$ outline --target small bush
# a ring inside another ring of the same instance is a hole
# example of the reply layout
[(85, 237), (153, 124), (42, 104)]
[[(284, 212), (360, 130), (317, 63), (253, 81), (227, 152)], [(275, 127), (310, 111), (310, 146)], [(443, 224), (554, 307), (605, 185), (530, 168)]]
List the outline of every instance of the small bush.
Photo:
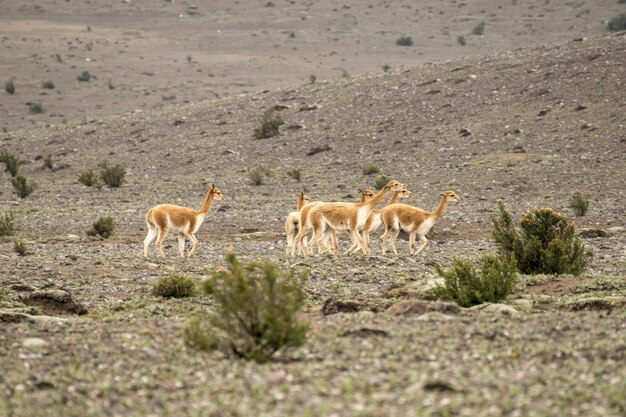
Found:
[(100, 217), (97, 221), (93, 223), (92, 228), (85, 233), (90, 236), (94, 236), (98, 235), (105, 239), (109, 238), (112, 235), (116, 225), (113, 217), (108, 215), (106, 216)]
[(196, 282), (190, 277), (183, 274), (172, 274), (168, 276), (159, 278), (152, 286), (152, 295), (167, 298), (178, 298), (191, 297), (196, 294)]
[(502, 253), (514, 256), (520, 271), (526, 274), (569, 274), (578, 275), (583, 272), (592, 258), (591, 250), (586, 250), (580, 238), (576, 236), (575, 226), (565, 217), (549, 208), (540, 208), (534, 209), (522, 216), (518, 227), (514, 227), (511, 216), (504, 208), (503, 203), (499, 202), (499, 215), (492, 218), (493, 227), (492, 234)]
[(309, 84), (315, 84), (316, 80), (316, 75), (314, 74), (310, 74), (309, 77)]
[(111, 188), (121, 187), (125, 180), (126, 171), (123, 167), (118, 164), (111, 166), (106, 161), (100, 164), (101, 171), (100, 173), (100, 177), (103, 182)]
[(21, 199), (25, 198), (33, 192), (36, 187), (36, 183), (28, 180), (24, 177), (20, 175), (18, 175), (11, 179), (12, 186), (15, 194), (17, 194)]
[(377, 190), (381, 190), (391, 179), (388, 177), (384, 175), (380, 175), (375, 181), (375, 183), (374, 185)]
[(47, 89), (54, 89), (55, 87), (55, 85), (53, 81), (48, 81), (50, 80), (42, 82), (42, 88)]
[(472, 34), (480, 36), (481, 35), (483, 35), (485, 26), (485, 22), (481, 22), (474, 27), (472, 31)]
[(412, 36), (400, 36), (396, 41), (396, 45), (401, 46), (412, 46), (414, 42), (413, 41), (411, 37)]
[(609, 21), (607, 26), (609, 30), (613, 31), (617, 31), (626, 30), (626, 13), (622, 13), (620, 14)]
[(15, 92), (16, 91), (15, 86), (13, 80), (10, 80), (5, 82), (5, 86), (4, 88), (6, 93), (10, 94), (8, 95), (13, 95)]
[(17, 175), (20, 162), (17, 156), (13, 154), (9, 154), (5, 149), (0, 154), (0, 162), (3, 162), (5, 165), (5, 171), (10, 173), (11, 176), (14, 177)]
[(248, 176), (253, 184), (258, 186), (263, 184), (265, 177), (269, 175), (271, 171), (266, 167), (262, 165), (247, 169)]
[(589, 205), (589, 201), (587, 197), (582, 195), (580, 192), (575, 192), (572, 196), (569, 202), (569, 207), (573, 209), (575, 215), (580, 217), (581, 216), (585, 216), (588, 210)]
[(301, 178), (301, 173), (300, 169), (296, 168), (289, 170), (287, 173), (288, 176), (298, 182), (300, 182)]
[(486, 255), (481, 258), (481, 268), (479, 272), (470, 261), (457, 258), (453, 260), (452, 268), (448, 271), (443, 271), (438, 265), (436, 268), (438, 273), (445, 281), (444, 285), (436, 287), (432, 290), (435, 297), (454, 301), (462, 307), (468, 307), (488, 302), (497, 302), (503, 300), (511, 293), (518, 279), (515, 258), (503, 256)]
[(107, 85), (110, 90), (113, 90), (115, 87), (111, 79), (109, 79)]
[(29, 108), (29, 112), (32, 114), (39, 114), (44, 112), (44, 109), (42, 104), (40, 103), (30, 103), (28, 104)]
[(87, 71), (83, 71), (80, 75), (77, 76), (77, 80), (83, 82), (87, 82), (91, 79), (92, 75)]
[(376, 165), (369, 165), (364, 167), (363, 168), (363, 174), (365, 175), (369, 175), (376, 174), (380, 173), (380, 168)]
[(227, 253), (226, 258), (228, 268), (213, 271), (211, 277), (203, 283), (205, 292), (211, 295), (216, 304), (215, 313), (192, 319), (185, 330), (185, 340), (188, 345), (205, 350), (218, 349), (229, 355), (259, 362), (266, 362), (278, 351), (301, 346), (305, 343), (309, 325), (301, 322), (298, 316), (305, 302), (305, 292), (303, 288), (306, 274), (295, 276), (293, 271), (286, 272), (270, 261), (257, 261), (243, 266), (233, 253)]
[(12, 212), (6, 212), (0, 216), (0, 237), (5, 236), (10, 236), (14, 234), (15, 230), (14, 221), (14, 217)]
[(273, 109), (271, 109), (264, 112), (261, 118), (260, 122), (261, 122), (260, 126), (254, 129), (254, 137), (257, 139), (261, 139), (270, 138), (279, 134), (279, 127), (285, 123), (280, 114)]
[(387, 71), (391, 70), (391, 66), (387, 64), (384, 64), (382, 67), (382, 68), (384, 72), (389, 72)]
[(464, 35), (461, 35), (457, 36), (457, 43), (462, 46), (465, 46), (466, 44), (466, 40)]
[(8, 294), (8, 290), (5, 288), (1, 286), (0, 287), (0, 302), (4, 300), (4, 299)]
[(79, 175), (78, 180), (78, 181), (84, 185), (91, 187), (92, 186), (99, 189), (102, 187), (102, 184), (98, 177), (94, 172), (92, 169), (87, 169), (89, 170), (84, 171)]
[(27, 253), (26, 243), (18, 239), (17, 238), (14, 242), (13, 250), (19, 255), (24, 257)]
[(59, 53), (55, 54), (55, 58), (56, 62), (61, 63), (63, 63), (63, 60), (61, 54), (57, 54)]
[(626, 0), (618, 0), (617, 3), (620, 4), (626, 4)]
[(52, 155), (51, 156), (50, 154), (43, 158), (43, 168), (46, 169), (53, 170), (54, 166)]

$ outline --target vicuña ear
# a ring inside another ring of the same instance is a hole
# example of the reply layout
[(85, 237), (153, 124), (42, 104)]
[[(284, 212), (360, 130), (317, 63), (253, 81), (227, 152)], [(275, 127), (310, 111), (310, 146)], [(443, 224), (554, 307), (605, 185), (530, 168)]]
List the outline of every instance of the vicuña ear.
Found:
[(215, 186), (213, 182), (211, 185), (211, 189), (215, 189)]
[(358, 190), (358, 191), (361, 195), (363, 192), (363, 190), (359, 189)]

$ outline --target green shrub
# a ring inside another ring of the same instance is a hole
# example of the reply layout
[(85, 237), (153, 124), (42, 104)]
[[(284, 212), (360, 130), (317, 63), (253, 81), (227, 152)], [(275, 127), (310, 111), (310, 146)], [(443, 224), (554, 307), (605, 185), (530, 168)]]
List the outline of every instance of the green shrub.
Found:
[(366, 175), (376, 174), (380, 173), (380, 168), (376, 165), (370, 165), (363, 167), (363, 174)]
[(387, 71), (391, 70), (391, 66), (387, 64), (384, 64), (382, 67), (382, 68), (384, 72), (389, 72)]
[(0, 237), (5, 236), (10, 236), (14, 234), (15, 230), (14, 221), (14, 217), (12, 212), (6, 212), (0, 216)]
[(113, 90), (115, 87), (111, 79), (109, 79), (107, 83), (108, 88), (111, 90)]
[(194, 296), (196, 292), (196, 284), (193, 278), (183, 274), (177, 274), (173, 273), (168, 276), (159, 278), (152, 286), (152, 295), (167, 298), (181, 298)]
[(457, 36), (457, 43), (462, 46), (465, 46), (466, 44), (466, 39), (464, 35), (461, 35)]
[(25, 198), (33, 192), (36, 187), (36, 183), (28, 180), (24, 177), (20, 175), (18, 175), (11, 179), (12, 186), (15, 194), (17, 194), (21, 199)]
[(413, 41), (411, 37), (412, 36), (400, 36), (396, 41), (396, 45), (403, 46), (412, 46), (414, 42)]
[(609, 21), (607, 26), (609, 30), (613, 31), (617, 31), (626, 30), (626, 13), (622, 13), (620, 14)]
[(618, 0), (617, 3), (620, 4), (626, 4), (626, 0)]
[(247, 169), (247, 174), (253, 184), (258, 186), (263, 184), (265, 177), (270, 174), (270, 170), (264, 166), (260, 165), (255, 167)]
[(99, 189), (102, 187), (102, 183), (98, 177), (92, 169), (87, 169), (89, 170), (84, 171), (79, 175), (78, 180), (82, 184), (90, 187), (92, 186)]
[(9, 80), (5, 82), (5, 92), (11, 95), (13, 95), (15, 92), (15, 86), (13, 80)]
[(29, 111), (32, 114), (39, 114), (44, 112), (44, 109), (42, 104), (40, 103), (28, 103)]
[(16, 155), (10, 154), (4, 149), (0, 154), (0, 162), (3, 162), (5, 165), (5, 171), (10, 173), (11, 176), (14, 177), (17, 175), (20, 162), (18, 157)]
[(261, 139), (270, 138), (279, 134), (279, 127), (284, 124), (284, 121), (280, 115), (274, 109), (270, 109), (264, 112), (260, 120), (260, 126), (254, 129), (254, 137), (257, 139)]
[(77, 80), (83, 82), (87, 82), (91, 79), (92, 75), (87, 71), (83, 71), (80, 75), (77, 76)]
[(310, 74), (309, 77), (309, 84), (315, 84), (316, 80), (316, 75), (314, 74)]
[(115, 188), (120, 187), (124, 183), (125, 179), (126, 171), (123, 167), (118, 164), (114, 166), (110, 166), (107, 161), (100, 164), (101, 171), (100, 173), (100, 177), (103, 182), (111, 188)]
[(90, 236), (94, 236), (98, 235), (105, 239), (109, 238), (112, 235), (116, 225), (113, 217), (108, 215), (100, 217), (97, 221), (93, 223), (92, 228), (85, 233)]
[(510, 215), (504, 208), (503, 203), (499, 202), (499, 215), (492, 218), (493, 227), (492, 234), (502, 253), (514, 256), (520, 271), (526, 274), (569, 274), (578, 275), (585, 270), (586, 266), (592, 258), (592, 252), (585, 248), (580, 238), (576, 236), (575, 225), (562, 215), (549, 208), (536, 208), (523, 215), (518, 228), (514, 226)]
[(388, 177), (384, 175), (380, 175), (375, 181), (375, 183), (374, 185), (377, 190), (381, 190), (391, 179)]
[(1, 286), (0, 287), (0, 302), (4, 300), (4, 299), (8, 294), (8, 290), (5, 288)]
[(289, 170), (287, 173), (288, 176), (298, 182), (300, 182), (301, 178), (301, 173), (300, 169), (296, 168)]
[(587, 197), (582, 195), (580, 192), (575, 192), (572, 196), (569, 202), (569, 207), (573, 209), (575, 215), (580, 217), (581, 216), (585, 216), (588, 210), (589, 205), (589, 201)]
[(503, 256), (486, 255), (481, 258), (481, 268), (479, 272), (470, 261), (457, 258), (453, 260), (452, 267), (449, 271), (443, 271), (438, 265), (436, 268), (438, 273), (444, 280), (444, 284), (433, 289), (433, 293), (436, 298), (451, 300), (463, 307), (467, 307), (488, 302), (498, 302), (505, 299), (512, 291), (518, 279), (515, 258)]
[(13, 249), (17, 254), (21, 256), (25, 256), (27, 253), (26, 243), (18, 239), (15, 239)]
[(266, 362), (278, 351), (301, 346), (305, 343), (309, 325), (301, 322), (298, 316), (305, 302), (304, 282), (306, 278), (306, 273), (296, 277), (292, 271), (286, 272), (270, 261), (257, 261), (243, 266), (233, 253), (226, 253), (228, 268), (213, 271), (211, 277), (203, 283), (205, 292), (211, 295), (216, 304), (215, 312), (191, 319), (185, 331), (185, 340), (188, 345), (205, 350), (218, 349), (229, 355), (259, 362)]
[(56, 62), (61, 63), (63, 63), (63, 60), (61, 54), (57, 54), (59, 53), (55, 54), (55, 58)]
[(477, 35), (483, 35), (485, 26), (485, 22), (481, 22), (474, 27), (472, 31), (472, 34)]
[(47, 89), (54, 89), (55, 87), (55, 85), (53, 81), (47, 80), (49, 81), (46, 81), (42, 82), (42, 88)]

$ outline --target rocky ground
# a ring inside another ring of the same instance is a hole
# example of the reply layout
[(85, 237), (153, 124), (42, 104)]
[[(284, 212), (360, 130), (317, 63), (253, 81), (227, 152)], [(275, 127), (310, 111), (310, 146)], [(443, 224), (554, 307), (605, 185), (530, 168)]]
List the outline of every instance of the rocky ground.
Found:
[[(0, 180), (0, 212), (14, 213), (17, 237), (26, 243), (26, 257), (13, 252), (14, 237), (0, 238), (0, 286), (5, 289), (0, 326), (0, 414), (10, 416), (347, 415), (483, 416), (624, 415), (626, 280), (624, 197), (626, 143), (624, 90), (626, 37), (621, 33), (364, 75), (346, 77), (218, 100), (176, 104), (121, 115), (92, 117), (49, 127), (11, 129), (0, 136), (0, 148), (21, 157), (20, 173), (38, 184), (34, 193), (23, 200), (13, 194), (8, 172)], [(183, 272), (199, 280), (221, 265), (228, 245), (245, 261), (266, 257), (294, 270), (309, 268), (307, 316), (313, 330), (305, 347), (265, 365), (247, 363), (193, 350), (183, 345), (182, 330), (190, 316), (213, 305), (209, 297), (167, 301), (149, 295), (152, 282), (172, 272)], [(506, 305), (466, 309), (420, 298), (436, 277), (435, 263), (447, 267), (455, 255), (475, 259), (496, 249), (490, 237), (490, 221), (500, 199), (516, 217), (534, 206), (549, 206), (574, 219), (580, 229), (594, 229), (601, 237), (582, 237), (595, 256), (587, 271), (579, 277), (524, 276)], [(441, 192), (452, 188), (463, 200), (449, 205), (436, 227), (429, 248), (419, 257), (409, 258), (407, 241), (399, 241), (400, 257), (382, 256), (374, 238), (374, 256), (285, 258), (282, 225), (302, 189), (314, 200), (355, 200), (358, 188), (372, 187), (378, 175), (362, 174), (366, 165), (377, 165), (383, 174), (407, 184), (414, 193), (408, 203), (432, 210)], [(197, 236), (204, 244), (193, 259), (178, 259), (175, 238), (167, 240), (165, 260), (142, 257), (145, 212), (154, 205), (167, 202), (199, 208), (209, 183), (216, 183), (226, 198), (216, 203)], [(80, 173), (105, 161), (127, 167), (127, 182), (120, 188), (91, 189), (76, 181)], [(252, 134), (263, 111), (277, 106), (285, 122), (278, 137), (255, 141)], [(98, 217), (111, 214), (118, 224), (114, 235), (106, 241), (84, 233)], [(590, 197), (589, 214), (576, 218), (567, 203), (576, 190)], [(252, 185), (246, 170), (261, 164), (271, 171), (261, 186)], [(286, 174), (296, 167), (303, 174), (299, 183)], [(44, 168), (41, 156), (52, 155), (53, 169)]]

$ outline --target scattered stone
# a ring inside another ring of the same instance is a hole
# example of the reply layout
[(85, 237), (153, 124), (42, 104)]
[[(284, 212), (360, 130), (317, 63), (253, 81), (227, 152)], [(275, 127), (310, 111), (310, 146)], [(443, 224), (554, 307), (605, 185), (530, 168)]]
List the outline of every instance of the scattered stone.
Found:
[(584, 228), (579, 230), (579, 236), (583, 238), (604, 238), (608, 237), (609, 234), (605, 231), (601, 229), (589, 228)]
[(576, 111), (580, 111), (584, 110), (588, 108), (586, 105), (579, 104), (575, 109)]
[(174, 121), (173, 126), (179, 126), (185, 123), (187, 123), (183, 120), (181, 120), (179, 119)]
[(289, 105), (283, 104), (278, 104), (273, 107), (273, 109), (276, 111), (281, 111), (286, 109), (290, 109), (291, 107)]
[(626, 228), (619, 226), (615, 226), (613, 227), (607, 229), (607, 230), (609, 233), (616, 234), (624, 232), (626, 229)]
[(318, 147), (313, 147), (307, 154), (307, 156), (311, 156), (315, 155), (319, 153), (330, 151), (332, 150), (332, 147), (329, 145), (328, 144)]
[(513, 147), (512, 152), (513, 153), (526, 153), (526, 152), (525, 148), (521, 145), (517, 145)]
[(301, 107), (300, 107), (299, 111), (309, 111), (316, 110), (320, 108), (320, 106), (315, 104), (310, 104), (312, 105), (305, 105)]
[(470, 308), (471, 310), (476, 309), (474, 310), (479, 310), (490, 313), (495, 313), (512, 317), (518, 317), (520, 314), (516, 308), (509, 305), (496, 303), (494, 304), (484, 304)]
[(408, 316), (411, 315), (423, 315), (430, 312), (435, 312), (455, 315), (460, 313), (460, 309), (456, 304), (447, 302), (438, 301), (416, 300), (408, 300), (394, 304), (385, 311), (388, 313), (394, 315)]
[(449, 383), (445, 381), (437, 380), (429, 381), (423, 384), (423, 389), (427, 391), (448, 392), (457, 392), (457, 389), (455, 388)]
[(37, 349), (45, 347), (49, 345), (49, 344), (50, 343), (43, 339), (35, 337), (28, 337), (30, 338), (25, 338), (22, 342), (22, 346), (29, 349)]
[(552, 109), (549, 107), (547, 107), (539, 112), (537, 116), (540, 117), (542, 117), (548, 114)]
[(524, 312), (531, 312), (534, 304), (532, 300), (526, 299), (514, 299), (516, 300), (511, 300), (509, 303), (517, 309)]
[(224, 156), (231, 155), (235, 154), (235, 152), (229, 149), (228, 149), (224, 151), (223, 151), (221, 155)]
[(431, 89), (427, 91), (426, 92), (427, 95), (432, 95), (441, 93), (441, 90), (437, 89)]
[(367, 337), (372, 336), (389, 337), (389, 333), (383, 330), (363, 327), (356, 330), (347, 331), (341, 334), (342, 337), (350, 336), (357, 337)]
[(22, 284), (14, 284), (9, 287), (10, 288), (14, 291), (19, 292), (32, 292), (36, 289), (28, 285)]
[(589, 310), (604, 310), (623, 309), (626, 305), (626, 297), (589, 297), (569, 302), (564, 306), (572, 311)]
[(351, 301), (345, 301), (337, 300), (333, 298), (328, 298), (324, 303), (322, 310), (323, 315), (326, 316), (339, 313), (352, 313), (360, 311), (364, 308), (361, 304)]
[(286, 129), (291, 130), (297, 130), (305, 128), (305, 126), (301, 124), (297, 123), (293, 123), (286, 127)]
[(418, 322), (419, 321), (445, 321), (454, 320), (453, 316), (434, 311), (430, 312), (428, 312), (421, 315), (417, 317)]
[(69, 234), (65, 237), (70, 241), (79, 241), (80, 239), (81, 238), (77, 235), (73, 234)]

